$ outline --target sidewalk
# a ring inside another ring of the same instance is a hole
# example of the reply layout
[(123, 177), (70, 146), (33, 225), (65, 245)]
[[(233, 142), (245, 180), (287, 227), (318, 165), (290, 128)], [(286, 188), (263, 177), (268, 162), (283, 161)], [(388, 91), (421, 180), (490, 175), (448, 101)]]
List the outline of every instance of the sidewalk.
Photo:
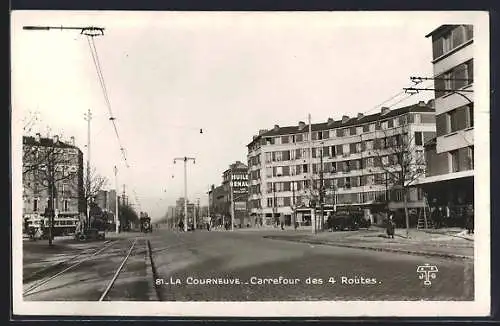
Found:
[(473, 259), (474, 247), (473, 235), (462, 234), (465, 232), (458, 230), (445, 229), (433, 230), (422, 230), (410, 229), (409, 238), (406, 238), (406, 229), (396, 229), (395, 238), (390, 240), (386, 235), (384, 228), (376, 227), (372, 227), (366, 231), (366, 229), (355, 231), (341, 231), (333, 232), (325, 231), (315, 234), (302, 232), (298, 233), (291, 232), (287, 232), (277, 235), (270, 235), (264, 236), (267, 238), (325, 245), (380, 251), (398, 252), (402, 253), (429, 256), (434, 256), (450, 258)]

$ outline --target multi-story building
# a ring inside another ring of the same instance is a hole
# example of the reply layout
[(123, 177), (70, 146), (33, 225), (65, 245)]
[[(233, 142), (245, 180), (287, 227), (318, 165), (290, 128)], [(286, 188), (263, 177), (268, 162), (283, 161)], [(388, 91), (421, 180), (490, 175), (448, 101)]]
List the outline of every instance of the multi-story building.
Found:
[[(60, 141), (58, 135), (51, 138), (43, 138), (37, 133), (35, 137), (23, 136), (23, 217), (33, 226), (38, 227), (42, 225), (48, 226), (48, 218), (43, 216), (50, 203), (50, 192), (52, 192), (53, 201), (52, 206), (55, 212), (54, 225), (55, 235), (73, 232), (77, 222), (86, 209), (85, 205), (83, 182), (83, 155), (80, 149), (75, 146), (73, 136), (69, 143)], [(53, 189), (49, 188), (53, 183)]]
[(98, 206), (105, 212), (109, 212), (110, 210), (110, 200), (109, 195), (110, 195), (109, 191), (105, 190), (99, 190), (96, 196), (95, 197), (95, 201)]
[[(422, 101), (417, 104), (392, 110), (384, 107), (379, 113), (368, 115), (359, 114), (355, 117), (343, 116), (341, 120), (330, 119), (326, 122), (309, 125), (301, 121), (298, 125), (283, 127), (276, 125), (270, 130), (261, 130), (248, 145), (249, 185), (249, 211), (251, 216), (265, 225), (273, 225), (279, 218), (289, 225), (295, 221), (303, 225), (311, 225), (311, 218), (317, 205), (320, 191), (322, 188), (324, 215), (343, 206), (351, 208), (356, 206), (364, 210), (365, 218), (379, 218), (375, 213), (386, 209), (399, 210), (403, 208), (403, 192), (394, 182), (394, 175), (398, 175), (398, 163), (414, 158), (411, 162), (420, 162), (417, 169), (409, 169), (415, 173), (414, 177), (418, 180), (417, 170), (423, 177), (424, 142), (435, 137), (435, 116), (432, 101), (428, 103)], [(412, 186), (407, 190), (407, 206), (411, 208), (423, 207), (422, 192)], [(402, 148), (401, 154), (393, 151), (397, 148)]]
[(209, 192), (209, 197), (210, 215), (212, 219), (212, 224), (215, 226), (222, 226), (226, 222), (226, 218), (230, 218), (230, 213), (228, 209), (226, 198), (227, 198), (227, 193), (222, 185), (216, 187), (213, 184)]
[[(180, 197), (176, 202), (176, 224), (178, 224), (181, 220), (184, 222), (185, 209), (184, 204), (184, 197)], [(188, 224), (194, 223), (193, 218), (194, 217), (196, 212), (195, 211), (196, 208), (194, 203), (190, 203), (188, 199), (186, 206), (187, 206), (187, 220)]]
[(474, 198), (474, 107), (473, 84), (473, 25), (441, 25), (426, 36), (432, 38), (435, 98), (436, 120), (436, 138), (426, 144), (426, 154), (428, 165), (426, 178), (420, 182), (427, 196), (431, 206), (445, 206), (447, 217), (455, 215), (463, 215), (459, 212), (466, 206), (473, 208)]
[(225, 204), (226, 210), (229, 214), (229, 216), (234, 213), (234, 223), (236, 227), (245, 227), (249, 224), (251, 224), (247, 210), (248, 192), (248, 166), (237, 160), (235, 163), (231, 164), (227, 170), (223, 172), (223, 178), (222, 185), (225, 195)]

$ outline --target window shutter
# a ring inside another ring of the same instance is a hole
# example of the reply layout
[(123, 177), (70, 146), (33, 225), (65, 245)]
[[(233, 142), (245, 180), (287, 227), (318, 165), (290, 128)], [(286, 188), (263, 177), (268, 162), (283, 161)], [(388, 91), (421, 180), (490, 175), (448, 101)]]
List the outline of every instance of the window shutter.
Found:
[(442, 96), (446, 93), (442, 90), (446, 89), (445, 82), (444, 77), (445, 79), (445, 75), (443, 74), (437, 77), (439, 79), (435, 79), (434, 84), (435, 90), (436, 88), (435, 94), (435, 98), (443, 97)]
[(465, 42), (464, 27), (460, 25), (461, 26), (457, 26), (452, 32), (452, 48), (454, 48), (464, 43)]
[(464, 106), (457, 109), (456, 118), (457, 130), (462, 130), (466, 128), (467, 128), (467, 114), (468, 106)]
[(447, 126), (446, 113), (442, 113), (444, 114), (437, 115), (436, 118), (436, 135), (437, 137), (442, 136), (448, 133), (447, 130)]
[(459, 89), (467, 85), (467, 83), (466, 79), (468, 78), (467, 73), (467, 66), (466, 64), (462, 64), (455, 68), (452, 73), (452, 84), (454, 89)]
[(443, 38), (439, 37), (433, 41), (433, 59), (435, 59), (442, 55), (443, 53)]
[(473, 77), (474, 73), (473, 68), (473, 60), (470, 60), (466, 63), (467, 67), (467, 76), (468, 80), (466, 82), (467, 85), (473, 83)]

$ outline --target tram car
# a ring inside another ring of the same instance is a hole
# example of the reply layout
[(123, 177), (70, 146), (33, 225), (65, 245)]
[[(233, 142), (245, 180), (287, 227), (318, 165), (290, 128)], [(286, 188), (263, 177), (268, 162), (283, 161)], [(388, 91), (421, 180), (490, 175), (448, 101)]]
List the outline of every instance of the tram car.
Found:
[(152, 234), (153, 229), (151, 221), (151, 218), (146, 214), (148, 213), (142, 213), (141, 211), (140, 220), (140, 230), (141, 232), (146, 233), (151, 232)]

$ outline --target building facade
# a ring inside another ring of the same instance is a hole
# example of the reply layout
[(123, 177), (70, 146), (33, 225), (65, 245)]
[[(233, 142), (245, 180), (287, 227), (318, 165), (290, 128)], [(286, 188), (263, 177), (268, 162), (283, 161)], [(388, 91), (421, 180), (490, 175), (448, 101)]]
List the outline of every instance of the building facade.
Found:
[(436, 120), (436, 138), (426, 144), (426, 155), (428, 163), (426, 178), (420, 182), (428, 198), (430, 207), (446, 207), (446, 217), (455, 223), (463, 224), (463, 210), (473, 208), (474, 200), (474, 137), (473, 52), (473, 25), (441, 25), (426, 36), (432, 39), (435, 98)]
[(226, 198), (227, 198), (227, 193), (222, 185), (218, 186), (212, 185), (209, 194), (209, 200), (210, 214), (213, 226), (223, 226), (227, 219), (230, 218), (230, 213), (228, 209)]
[(223, 172), (222, 180), (222, 185), (224, 192), (225, 211), (229, 213), (229, 218), (234, 213), (234, 221), (235, 227), (245, 227), (251, 224), (247, 210), (248, 192), (248, 166), (237, 160), (235, 163), (231, 164), (227, 170)]
[[(50, 194), (52, 190), (53, 201), (52, 206), (55, 212), (54, 225), (55, 235), (73, 232), (80, 217), (86, 211), (83, 184), (83, 154), (79, 148), (74, 145), (74, 137), (68, 142), (60, 141), (58, 135), (51, 138), (43, 138), (37, 133), (35, 137), (23, 136), (23, 218), (33, 227), (48, 226), (48, 218), (43, 216), (50, 203)], [(54, 187), (50, 189), (52, 182)]]
[[(184, 197), (180, 197), (180, 198), (176, 200), (175, 213), (176, 214), (175, 223), (178, 224), (181, 220), (184, 222), (185, 211), (184, 202)], [(187, 219), (188, 225), (192, 224), (194, 222), (194, 218), (196, 213), (196, 207), (194, 203), (190, 203), (188, 199), (186, 206), (187, 206)]]
[[(326, 122), (309, 125), (301, 121), (295, 126), (280, 127), (276, 124), (272, 130), (261, 130), (248, 145), (249, 187), (249, 199), (248, 203), (250, 216), (264, 225), (270, 226), (279, 221), (291, 226), (296, 222), (302, 225), (312, 225), (311, 215), (317, 216), (318, 201), (323, 203), (323, 221), (327, 214), (342, 207), (356, 207), (363, 210), (366, 218), (370, 218), (374, 223), (378, 223), (380, 218), (376, 213), (386, 209), (399, 210), (403, 208), (402, 190), (398, 188), (393, 176), (400, 174), (402, 163), (410, 158), (414, 167), (418, 161), (418, 168), (413, 172), (416, 180), (425, 174), (424, 143), (435, 136), (435, 111), (431, 100), (428, 104), (422, 101), (417, 104), (392, 110), (384, 108), (377, 114), (367, 115), (359, 114), (355, 117), (343, 116), (341, 120), (330, 119)], [(422, 193), (414, 186), (407, 191), (408, 207), (413, 208), (424, 207)], [(393, 151), (400, 148), (401, 152)]]

